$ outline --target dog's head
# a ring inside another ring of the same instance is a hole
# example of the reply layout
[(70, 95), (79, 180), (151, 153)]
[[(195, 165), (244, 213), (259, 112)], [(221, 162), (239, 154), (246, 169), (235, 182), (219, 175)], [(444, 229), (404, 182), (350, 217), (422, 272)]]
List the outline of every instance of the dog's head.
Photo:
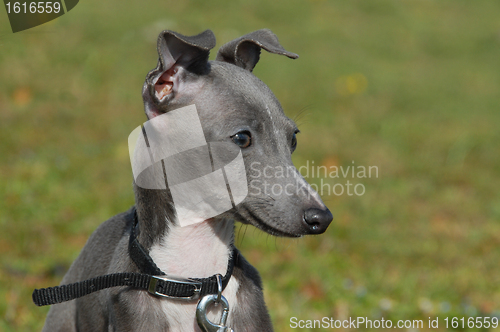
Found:
[(248, 195), (232, 209), (224, 213), (240, 221), (251, 224), (273, 235), (292, 236), (323, 233), (331, 222), (332, 215), (318, 195), (304, 179), (293, 165), (291, 156), (297, 145), (298, 129), (294, 122), (285, 115), (279, 102), (269, 88), (251, 72), (257, 63), (262, 48), (271, 53), (284, 55), (290, 58), (298, 58), (296, 54), (286, 51), (279, 43), (277, 38), (270, 30), (265, 29), (253, 32), (223, 45), (219, 50), (215, 61), (208, 61), (209, 52), (215, 45), (215, 36), (208, 30), (196, 36), (187, 37), (171, 31), (165, 31), (160, 34), (158, 41), (159, 62), (156, 68), (148, 73), (143, 88), (143, 96), (146, 114), (149, 120), (188, 105), (195, 104), (206, 142), (227, 142), (241, 149), (247, 179)]

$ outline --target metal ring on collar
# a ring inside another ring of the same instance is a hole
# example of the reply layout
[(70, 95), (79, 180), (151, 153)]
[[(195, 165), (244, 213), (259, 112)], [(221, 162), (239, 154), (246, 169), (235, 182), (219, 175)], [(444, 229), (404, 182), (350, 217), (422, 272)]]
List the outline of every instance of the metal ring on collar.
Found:
[(218, 288), (218, 292), (217, 296), (216, 303), (220, 303), (222, 294), (223, 287), (222, 282), (222, 275), (220, 274), (216, 274)]

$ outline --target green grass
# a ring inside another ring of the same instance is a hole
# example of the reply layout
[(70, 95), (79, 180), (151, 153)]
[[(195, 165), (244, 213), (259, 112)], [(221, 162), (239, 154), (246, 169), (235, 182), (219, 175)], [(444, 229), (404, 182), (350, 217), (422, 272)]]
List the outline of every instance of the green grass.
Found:
[(37, 308), (30, 302), (33, 288), (56, 285), (91, 233), (101, 222), (133, 205), (132, 180), (127, 147), (127, 135), (144, 120), (140, 91), (146, 72), (156, 66), (155, 40), (159, 31), (169, 28), (190, 35), (210, 27), (218, 38), (217, 46), (250, 31), (266, 27), (276, 32), (285, 48), (300, 55), (298, 61), (264, 53), (254, 72), (274, 91), (289, 116), (296, 118), (302, 130), (294, 160), (298, 167), (314, 160), (316, 165), (339, 166), (359, 165), (379, 167), (378, 179), (327, 179), (328, 184), (351, 182), (365, 184), (365, 195), (326, 195), (322, 196), (336, 218), (325, 235), (294, 240), (276, 239), (251, 228), (238, 230), (238, 246), (263, 275), (266, 300), (277, 331), (288, 331), (291, 316), (303, 319), (358, 317), (401, 319), (425, 319), (439, 317), (442, 331), (445, 317), (500, 316), (500, 122), (500, 3), (496, 1), (416, 1), (358, 0), (354, 1), (292, 0), (285, 2), (159, 1), (137, 2), (83, 0), (72, 11), (51, 23), (12, 35), (5, 11), (0, 10), (0, 331), (40, 331), (48, 308)]

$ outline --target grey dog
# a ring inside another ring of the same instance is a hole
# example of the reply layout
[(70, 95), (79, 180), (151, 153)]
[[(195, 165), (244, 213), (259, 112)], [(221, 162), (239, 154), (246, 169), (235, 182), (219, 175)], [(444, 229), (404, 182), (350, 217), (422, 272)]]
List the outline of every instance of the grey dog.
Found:
[[(103, 223), (92, 235), (62, 281), (64, 285), (111, 274), (127, 272), (134, 276), (144, 273), (143, 261), (168, 274), (182, 277), (176, 282), (183, 287), (192, 280), (207, 278), (217, 286), (211, 290), (195, 289), (201, 295), (211, 293), (222, 295), (230, 305), (225, 324), (237, 331), (273, 331), (272, 325), (263, 297), (260, 275), (234, 247), (234, 221), (250, 224), (272, 235), (291, 237), (323, 233), (332, 221), (332, 215), (318, 195), (304, 179), (293, 165), (291, 156), (297, 144), (296, 136), (298, 129), (294, 122), (285, 115), (279, 102), (269, 88), (251, 72), (259, 60), (261, 49), (295, 59), (299, 56), (284, 49), (270, 30), (261, 29), (222, 45), (214, 61), (208, 61), (209, 52), (215, 45), (215, 38), (210, 29), (195, 36), (186, 36), (170, 31), (163, 31), (158, 38), (159, 65), (147, 75), (143, 88), (143, 97), (147, 118), (151, 119), (188, 105), (195, 104), (207, 142), (223, 142), (235, 144), (242, 152), (249, 190), (245, 199), (228, 211), (199, 223), (182, 227), (178, 225), (169, 187), (163, 190), (144, 189), (134, 184), (135, 206)], [(43, 331), (201, 331), (196, 319), (197, 295), (187, 299), (161, 296), (155, 288), (159, 279), (152, 276), (146, 284), (149, 290), (139, 289), (131, 284), (94, 291), (96, 286), (92, 284), (88, 295), (67, 302), (52, 305)], [(215, 305), (207, 313), (209, 321), (218, 322), (221, 308)], [(287, 169), (286, 175), (276, 173), (276, 169)], [(276, 193), (277, 186), (287, 189)], [(142, 257), (134, 260), (133, 252)], [(225, 276), (223, 285), (220, 276)]]

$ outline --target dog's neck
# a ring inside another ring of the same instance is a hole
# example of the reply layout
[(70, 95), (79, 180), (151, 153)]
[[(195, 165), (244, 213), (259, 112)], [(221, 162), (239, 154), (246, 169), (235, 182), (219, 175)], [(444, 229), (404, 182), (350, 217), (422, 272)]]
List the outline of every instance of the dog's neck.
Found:
[(229, 259), (232, 252), (232, 247), (234, 236), (234, 219), (212, 218), (200, 223), (181, 227), (176, 221), (175, 210), (170, 192), (168, 190), (164, 191), (143, 189), (135, 186), (136, 207), (139, 220), (138, 240), (149, 253), (155, 263), (164, 273), (181, 277), (204, 278), (218, 273), (222, 275), (226, 274)]
[(167, 274), (184, 277), (191, 277), (202, 278), (211, 276), (218, 273), (222, 275), (226, 274), (229, 258), (232, 251), (232, 247), (234, 231), (234, 221), (227, 219), (221, 219), (215, 218), (199, 223), (183, 227), (174, 224), (170, 224), (166, 232), (151, 248), (150, 255), (158, 267)]
[(166, 274), (183, 277), (203, 278), (218, 274), (225, 275), (232, 250), (232, 246), (234, 235), (234, 221), (230, 219), (216, 218), (209, 219), (203, 222), (182, 227), (175, 221), (175, 217), (170, 208), (164, 209), (149, 209), (141, 216), (142, 204), (138, 204), (139, 220), (139, 242), (145, 246), (156, 265)]

